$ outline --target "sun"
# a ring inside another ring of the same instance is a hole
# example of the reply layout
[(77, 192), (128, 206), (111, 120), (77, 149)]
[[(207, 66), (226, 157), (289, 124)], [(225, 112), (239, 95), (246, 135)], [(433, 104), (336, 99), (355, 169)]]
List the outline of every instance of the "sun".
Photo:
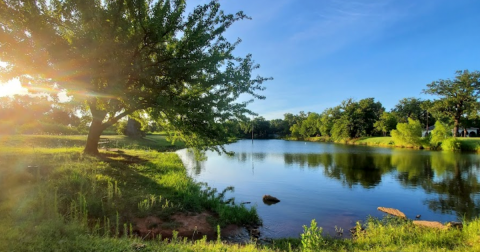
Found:
[(23, 95), (28, 93), (28, 91), (26, 88), (22, 87), (20, 82), (17, 78), (6, 83), (0, 83), (0, 97), (5, 96), (11, 96), (17, 94)]

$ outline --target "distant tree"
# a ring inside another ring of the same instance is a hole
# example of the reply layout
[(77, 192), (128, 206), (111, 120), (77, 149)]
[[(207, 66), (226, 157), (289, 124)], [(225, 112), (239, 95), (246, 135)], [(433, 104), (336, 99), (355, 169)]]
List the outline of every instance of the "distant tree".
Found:
[(359, 110), (357, 113), (358, 117), (355, 123), (358, 129), (355, 135), (356, 137), (365, 136), (369, 136), (373, 135), (375, 129), (374, 125), (376, 121), (378, 121), (382, 114), (385, 110), (380, 102), (375, 102), (374, 98), (365, 98), (358, 102), (359, 106)]
[(290, 129), (291, 135), (294, 137), (301, 137), (302, 135), (301, 131), (303, 121), (306, 120), (308, 115), (303, 111), (300, 111), (298, 115), (286, 114), (285, 115), (285, 120), (289, 122), (290, 125), (291, 123)]
[(5, 0), (0, 2), (0, 60), (7, 63), (7, 68), (0, 68), (0, 81), (5, 81), (18, 77), (33, 90), (47, 90), (53, 88), (65, 89), (72, 98), (90, 112), (89, 131), (84, 153), (97, 155), (99, 138), (103, 131), (124, 117), (138, 111), (147, 112), (167, 130), (173, 132), (189, 146), (219, 150), (219, 145), (226, 142), (229, 136), (223, 124), (231, 120), (242, 119), (248, 114), (254, 114), (247, 108), (248, 102), (238, 102), (239, 95), (246, 94), (258, 99), (264, 99), (257, 92), (263, 90), (262, 83), (269, 78), (252, 77), (252, 72), (259, 67), (252, 59), (251, 55), (242, 58), (232, 55), (240, 40), (229, 43), (223, 34), (236, 21), (248, 18), (242, 11), (232, 16), (220, 10), (220, 2), (214, 0), (207, 4), (198, 6), (190, 13), (186, 14), (186, 0), (120, 0), (116, 1), (74, 0), (44, 1), (18, 0)]
[(290, 130), (290, 126), (291, 128), (296, 122), (297, 124), (297, 119), (295, 115), (291, 113), (285, 113), (284, 116), (284, 121), (287, 123), (289, 131)]
[(395, 130), (391, 130), (391, 135), (396, 145), (400, 145), (409, 146), (409, 145), (416, 146), (421, 146), (421, 139), (422, 127), (419, 121), (409, 118), (407, 123), (398, 123)]
[(44, 118), (42, 121), (53, 124), (59, 124), (67, 126), (78, 127), (80, 123), (80, 119), (75, 113), (75, 111), (67, 107), (62, 106), (62, 104), (57, 104), (56, 106), (52, 106), (52, 107), (49, 112), (46, 113)]
[(395, 117), (393, 113), (384, 111), (380, 117), (379, 120), (374, 123), (374, 126), (377, 131), (382, 133), (385, 137), (391, 130), (395, 129), (396, 126), (398, 122), (397, 123), (397, 118)]
[(331, 130), (331, 137), (336, 141), (342, 141), (351, 138), (351, 130), (353, 126), (352, 123), (346, 115), (345, 115), (340, 118), (336, 120), (335, 121)]
[(268, 138), (271, 132), (270, 129), (270, 122), (265, 119), (265, 118), (261, 116), (259, 117), (255, 117), (253, 121), (253, 126), (254, 136), (256, 136), (258, 138)]
[(303, 120), (300, 126), (299, 131), (300, 135), (304, 138), (311, 137), (316, 135), (320, 133), (318, 127), (319, 122), (320, 118), (320, 115), (314, 112), (309, 112), (307, 118)]
[(290, 132), (291, 136), (297, 138), (301, 137), (301, 123), (303, 122), (298, 122), (296, 123), (290, 127)]
[(434, 125), (436, 121), (434, 114), (432, 114), (433, 110), (433, 102), (430, 100), (423, 100), (420, 106), (422, 110), (422, 114), (420, 122), (421, 122), (428, 134), (428, 130), (429, 126)]
[(341, 113), (340, 106), (337, 106), (333, 108), (328, 108), (323, 111), (320, 118), (319, 125), (319, 130), (322, 136), (331, 136), (331, 131), (336, 120), (337, 120), (341, 117)]
[(242, 137), (247, 138), (251, 138), (252, 136), (252, 129), (253, 131), (254, 138), (268, 138), (270, 134), (273, 134), (270, 126), (270, 122), (263, 117), (261, 115), (260, 117), (256, 117), (252, 120), (247, 119), (238, 123), (240, 126), (240, 131), (243, 132)]
[(392, 110), (397, 117), (397, 121), (401, 123), (405, 123), (408, 122), (408, 118), (411, 118), (419, 121), (424, 125), (423, 121), (421, 121), (426, 119), (422, 117), (424, 109), (423, 110), (421, 106), (423, 101), (422, 100), (418, 98), (411, 97), (409, 98), (404, 98), (399, 101)]
[(282, 137), (287, 135), (290, 133), (289, 128), (288, 122), (282, 119), (272, 119), (274, 120), (270, 120), (270, 126), (273, 133), (274, 134), (275, 134)]
[(39, 121), (45, 118), (46, 114), (50, 112), (52, 108), (52, 103), (44, 96), (36, 97), (25, 95), (16, 95), (11, 97), (7, 96), (3, 97), (0, 97), (0, 121), (8, 121), (14, 125), (19, 126), (26, 123), (34, 122)]
[(457, 136), (459, 127), (462, 119), (466, 117), (467, 118), (473, 114), (477, 114), (479, 108), (478, 104), (478, 100), (480, 96), (480, 72), (476, 71), (470, 72), (467, 70), (462, 71), (457, 71), (454, 81), (449, 79), (445, 80), (441, 79), (433, 82), (427, 85), (427, 89), (423, 89), (423, 93), (434, 95), (439, 97), (439, 100), (434, 101), (432, 109), (437, 111), (452, 119), (454, 124), (453, 134), (455, 138)]
[[(348, 99), (342, 102), (340, 106), (342, 112), (341, 116), (342, 120), (341, 124), (344, 126), (348, 126), (348, 138), (355, 138), (365, 136), (371, 136), (374, 132), (374, 124), (380, 117), (384, 109), (380, 102), (375, 102), (373, 97), (360, 100), (361, 101), (357, 102), (352, 99)], [(337, 123), (335, 121), (334, 128)]]

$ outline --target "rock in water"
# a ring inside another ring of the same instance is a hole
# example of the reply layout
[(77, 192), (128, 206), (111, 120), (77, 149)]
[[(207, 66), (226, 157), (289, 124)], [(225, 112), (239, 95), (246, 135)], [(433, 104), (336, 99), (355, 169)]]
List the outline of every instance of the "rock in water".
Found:
[(406, 215), (402, 212), (396, 209), (392, 208), (378, 207), (377, 210), (384, 212), (388, 214), (396, 216), (401, 218), (406, 219)]
[(281, 201), (277, 198), (270, 195), (264, 195), (263, 197), (263, 201), (264, 203), (269, 205), (278, 203), (279, 202)]
[(447, 227), (441, 223), (436, 221), (422, 221), (414, 220), (413, 223), (414, 225), (419, 226), (431, 228), (446, 229)]

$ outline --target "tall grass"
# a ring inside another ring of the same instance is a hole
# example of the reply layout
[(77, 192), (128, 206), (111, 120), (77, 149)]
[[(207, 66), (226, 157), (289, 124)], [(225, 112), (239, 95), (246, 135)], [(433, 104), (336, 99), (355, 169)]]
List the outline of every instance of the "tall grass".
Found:
[[(240, 224), (258, 222), (259, 218), (254, 208), (248, 209), (242, 206), (225, 205), (222, 194), (208, 189), (189, 178), (179, 157), (174, 153), (163, 153), (138, 149), (125, 149), (118, 153), (108, 152), (99, 157), (84, 156), (78, 149), (67, 145), (58, 146), (58, 139), (65, 141), (65, 137), (55, 137), (33, 136), (31, 140), (26, 135), (10, 141), (2, 139), (8, 151), (0, 153), (0, 224), (6, 228), (0, 229), (0, 251), (42, 251), (49, 250), (68, 251), (79, 251), (71, 248), (91, 245), (77, 243), (83, 239), (86, 243), (89, 237), (94, 237), (99, 241), (115, 242), (124, 246), (125, 242), (111, 238), (132, 238), (132, 219), (151, 215), (167, 219), (174, 213), (183, 211), (198, 212), (207, 210), (218, 214), (220, 220), (215, 223), (224, 225), (232, 223)], [(31, 151), (16, 152), (16, 148), (32, 148), (27, 144), (32, 142), (43, 147), (47, 151), (38, 151), (38, 147)], [(67, 137), (69, 145), (77, 141), (78, 137)], [(46, 142), (36, 142), (42, 138), (48, 138)]]

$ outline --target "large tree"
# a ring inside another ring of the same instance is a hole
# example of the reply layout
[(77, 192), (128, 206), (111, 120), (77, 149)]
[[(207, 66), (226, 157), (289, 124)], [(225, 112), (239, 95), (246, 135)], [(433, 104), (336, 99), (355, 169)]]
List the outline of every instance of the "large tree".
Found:
[(397, 105), (392, 109), (392, 113), (397, 117), (397, 122), (404, 123), (408, 122), (408, 118), (420, 121), (423, 127), (429, 127), (426, 125), (433, 125), (435, 121), (431, 114), (431, 109), (432, 105), (430, 100), (423, 100), (419, 98), (410, 97), (408, 98), (404, 98), (399, 101)]
[(438, 100), (434, 101), (432, 110), (437, 111), (451, 118), (454, 123), (454, 137), (456, 137), (461, 120), (470, 115), (476, 115), (478, 108), (478, 100), (480, 97), (480, 72), (476, 71), (471, 72), (467, 70), (462, 71), (457, 71), (456, 74), (455, 79), (451, 80), (449, 79), (445, 80), (441, 79), (433, 82), (427, 85), (428, 88), (423, 90), (424, 93), (439, 96)]
[(378, 120), (373, 125), (377, 131), (383, 133), (383, 136), (386, 136), (388, 132), (389, 132), (395, 128), (398, 122), (397, 123), (397, 118), (390, 112), (386, 112), (384, 111)]
[(397, 117), (397, 121), (401, 123), (405, 123), (408, 122), (408, 118), (414, 119), (419, 121), (422, 120), (422, 114), (423, 110), (421, 106), (423, 101), (418, 98), (410, 97), (408, 98), (404, 98), (399, 101), (392, 110), (392, 111)]
[(98, 154), (98, 141), (102, 131), (125, 116), (138, 111), (145, 111), (179, 136), (191, 146), (214, 146), (226, 140), (225, 122), (244, 118), (244, 114), (254, 113), (246, 108), (250, 101), (238, 102), (240, 94), (247, 94), (259, 99), (265, 98), (257, 94), (266, 78), (252, 76), (252, 72), (258, 67), (249, 55), (243, 58), (234, 56), (232, 52), (240, 41), (229, 43), (222, 34), (235, 22), (249, 17), (241, 12), (227, 15), (222, 11), (218, 0), (197, 7), (189, 14), (185, 14), (186, 4), (184, 0), (80, 0), (1, 0), (0, 8), (0, 61), (8, 63), (7, 68), (0, 68), (0, 81), (6, 81), (17, 77), (32, 90), (64, 89), (91, 114), (92, 120), (84, 153)]

